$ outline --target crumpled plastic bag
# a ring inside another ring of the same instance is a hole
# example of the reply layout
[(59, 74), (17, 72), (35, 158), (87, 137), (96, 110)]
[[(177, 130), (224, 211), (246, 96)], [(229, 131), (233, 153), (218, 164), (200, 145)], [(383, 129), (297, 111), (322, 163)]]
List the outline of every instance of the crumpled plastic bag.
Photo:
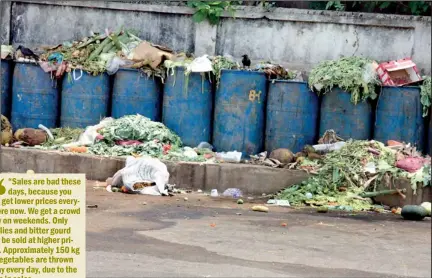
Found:
[(114, 119), (110, 117), (103, 119), (99, 124), (92, 126), (88, 126), (85, 130), (80, 136), (77, 142), (74, 142), (67, 144), (62, 145), (62, 147), (68, 147), (77, 146), (90, 145), (94, 144), (96, 139), (100, 138), (100, 133), (99, 135), (98, 130), (104, 127), (109, 123), (113, 121)]
[[(160, 161), (159, 159), (147, 157), (141, 157), (137, 158), (133, 157), (128, 157), (126, 160), (126, 164), (124, 168), (118, 171), (113, 177), (112, 186), (120, 187), (125, 186), (129, 193), (152, 195), (168, 195), (168, 191), (166, 188), (166, 184), (168, 184), (169, 178), (169, 173), (165, 164)], [(153, 182), (157, 184), (155, 185), (137, 189), (133, 187), (136, 183)]]
[(131, 61), (125, 60), (121, 58), (116, 56), (117, 57), (114, 57), (110, 60), (107, 62), (106, 67), (107, 72), (109, 75), (113, 75), (118, 71), (120, 67), (130, 66), (134, 63)]
[(237, 188), (229, 188), (225, 190), (222, 195), (225, 197), (239, 198), (243, 196), (243, 194), (241, 190)]
[(186, 69), (186, 72), (209, 72), (213, 71), (212, 62), (209, 60), (208, 55), (204, 55), (202, 56), (197, 58), (192, 61), (193, 62), (189, 64)]
[(1, 51), (1, 59), (6, 59), (7, 57), (12, 58), (14, 53), (14, 49), (12, 45), (1, 45), (0, 49)]

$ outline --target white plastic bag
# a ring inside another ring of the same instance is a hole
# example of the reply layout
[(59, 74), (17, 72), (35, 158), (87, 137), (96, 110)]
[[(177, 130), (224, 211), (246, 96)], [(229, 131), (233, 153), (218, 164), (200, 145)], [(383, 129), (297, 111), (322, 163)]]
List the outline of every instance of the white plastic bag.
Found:
[(68, 144), (61, 145), (64, 147), (80, 146), (85, 145), (93, 145), (95, 141), (98, 134), (100, 134), (96, 131), (104, 127), (109, 123), (113, 121), (114, 119), (110, 117), (103, 119), (99, 124), (92, 126), (88, 126), (85, 130), (80, 136), (77, 142), (73, 142)]
[[(128, 157), (126, 160), (126, 166), (121, 170), (122, 180), (123, 185), (128, 189), (128, 191), (140, 194), (155, 195), (168, 195), (168, 191), (165, 187), (169, 180), (169, 173), (165, 164), (158, 159), (147, 157), (133, 158), (135, 157)], [(140, 182), (154, 182), (157, 184), (155, 186), (145, 187), (140, 190), (134, 190), (133, 185)]]
[(209, 60), (208, 55), (204, 55), (202, 56), (197, 58), (192, 61), (192, 63), (187, 66), (186, 72), (209, 72), (213, 71), (212, 62)]
[(109, 75), (113, 75), (114, 74), (118, 71), (120, 67), (127, 66), (129, 66), (133, 64), (133, 62), (128, 60), (124, 60), (119, 57), (115, 57), (113, 58), (107, 62), (107, 72)]
[(224, 152), (216, 153), (216, 157), (219, 159), (221, 159), (226, 162), (233, 162), (238, 163), (241, 161), (242, 153), (240, 152), (234, 151), (230, 151), (232, 152)]

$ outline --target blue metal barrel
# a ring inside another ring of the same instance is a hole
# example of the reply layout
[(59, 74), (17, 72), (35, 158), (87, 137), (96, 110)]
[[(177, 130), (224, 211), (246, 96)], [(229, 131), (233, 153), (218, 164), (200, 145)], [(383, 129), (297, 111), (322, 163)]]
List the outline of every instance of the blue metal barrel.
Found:
[(217, 151), (237, 151), (242, 152), (244, 156), (258, 153), (262, 151), (264, 139), (265, 109), (267, 91), (265, 74), (260, 72), (233, 70), (223, 70), (219, 86), (216, 92), (215, 101), (213, 144)]
[(314, 144), (317, 138), (317, 131), (319, 107), (319, 102), (317, 94), (310, 91), (306, 82), (301, 82), (277, 80), (270, 82), (267, 101), (266, 133), (265, 140), (265, 148), (268, 153), (279, 148), (287, 148), (295, 153), (301, 151), (304, 146)]
[(1, 112), (4, 116), (8, 117), (10, 116), (11, 100), (11, 94), (12, 78), (11, 80), (12, 74), (12, 62), (7, 60), (1, 60)]
[(374, 134), (374, 139), (384, 143), (388, 140), (392, 140), (401, 141), (415, 145), (421, 151), (424, 147), (425, 126), (422, 114), (422, 106), (420, 100), (420, 87), (392, 87), (384, 86), (379, 97), (376, 112), (376, 118)]
[(155, 77), (150, 77), (134, 69), (120, 69), (116, 74), (114, 79), (111, 117), (118, 118), (127, 115), (139, 114), (149, 118), (153, 121), (160, 121), (161, 101), (161, 83), (159, 78)]
[(108, 115), (109, 99), (110, 90), (109, 77), (106, 73), (94, 76), (85, 72), (80, 73), (77, 70), (75, 76), (81, 76), (81, 78), (76, 77), (77, 80), (72, 79), (71, 74), (65, 74), (63, 81), (63, 86), (61, 104), (61, 115), (60, 119), (61, 123), (61, 127), (82, 128), (97, 124), (102, 119)]
[(333, 129), (337, 134), (339, 136), (344, 139), (366, 140), (371, 139), (372, 135), (373, 121), (373, 113), (370, 101), (361, 102), (355, 105), (351, 102), (351, 94), (339, 88), (333, 88), (330, 92), (323, 96), (322, 102), (321, 102), (319, 135), (322, 136), (326, 130)]
[(59, 93), (56, 80), (52, 80), (50, 74), (43, 71), (39, 65), (19, 62), (15, 65), (13, 77), (12, 94), (12, 102), (11, 121), (13, 129), (26, 128), (37, 128), (40, 123), (48, 128), (52, 128), (56, 127), (59, 108)]
[(185, 72), (183, 68), (176, 68), (174, 75), (168, 75), (164, 88), (162, 122), (169, 128), (178, 134), (181, 138), (184, 145), (195, 147), (201, 142), (210, 142), (211, 138), (211, 123), (212, 117), (213, 97), (211, 89), (211, 85), (206, 74), (192, 73), (188, 76), (185, 76)]

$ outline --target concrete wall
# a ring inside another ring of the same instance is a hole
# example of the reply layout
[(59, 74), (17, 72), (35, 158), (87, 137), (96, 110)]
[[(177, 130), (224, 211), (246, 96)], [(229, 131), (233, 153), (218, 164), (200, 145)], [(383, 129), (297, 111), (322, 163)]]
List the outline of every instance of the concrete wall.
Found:
[[(365, 56), (381, 61), (411, 56), (424, 73), (431, 73), (431, 17), (423, 17), (340, 12), (303, 10), (297, 9), (276, 8), (268, 11), (255, 7), (243, 7), (238, 9), (235, 20), (226, 15), (218, 26), (211, 26), (206, 22), (195, 24), (191, 17), (194, 10), (184, 7), (91, 1), (14, 1), (11, 8), (11, 31), (7, 23), (8, 17), (2, 18), (2, 39), (7, 37), (10, 30), (13, 45), (20, 43), (30, 46), (58, 43), (72, 38), (76, 39), (87, 35), (91, 30), (95, 31), (123, 26), (137, 30), (142, 38), (171, 47), (175, 50), (194, 52), (198, 55), (205, 54), (230, 54), (237, 58), (246, 53), (256, 62), (262, 60), (271, 60), (292, 68), (309, 70), (315, 64), (323, 60), (353, 55)], [(8, 14), (7, 7), (2, 9), (2, 14)]]

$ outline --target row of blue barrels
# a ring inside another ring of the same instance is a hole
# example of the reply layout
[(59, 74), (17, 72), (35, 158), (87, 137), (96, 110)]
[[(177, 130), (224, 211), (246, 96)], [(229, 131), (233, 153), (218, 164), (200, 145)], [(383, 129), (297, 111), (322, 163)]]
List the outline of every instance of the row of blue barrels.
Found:
[[(140, 75), (136, 70), (122, 69), (116, 73), (113, 89), (111, 115), (116, 118), (126, 115), (138, 113), (158, 121), (162, 113), (162, 122), (172, 130), (180, 135), (186, 145), (196, 146), (201, 141), (212, 142), (216, 150), (221, 151), (237, 150), (247, 154), (257, 153), (264, 149), (268, 151), (281, 147), (299, 151), (304, 145), (316, 143), (317, 135), (328, 129), (334, 129), (342, 138), (371, 139), (374, 132), (374, 138), (380, 141), (398, 140), (412, 143), (420, 148), (424, 146), (424, 137), (425, 127), (421, 115), (420, 92), (418, 87), (384, 87), (380, 96), (375, 114), (370, 102), (365, 102), (354, 105), (350, 102), (350, 94), (340, 89), (335, 89), (325, 95), (321, 103), (315, 93), (311, 92), (305, 82), (281, 81), (271, 81), (267, 89), (267, 81), (263, 73), (246, 71), (224, 70), (214, 98), (209, 78), (195, 72), (186, 78), (182, 69), (178, 69), (174, 75), (169, 75), (163, 90), (163, 108), (161, 113), (161, 103), (162, 87), (159, 80)], [(60, 103), (60, 127), (83, 127), (95, 124), (109, 114), (110, 94), (110, 81), (107, 75), (92, 76), (85, 73), (77, 78), (64, 77), (60, 101), (59, 92), (48, 74), (44, 73), (37, 65), (17, 63), (14, 72), (12, 107), (12, 123), (14, 128), (35, 127), (40, 124), (55, 128)], [(3, 95), (5, 89), (2, 85), (2, 104), (7, 104)], [(8, 105), (2, 106), (2, 111), (7, 111)], [(377, 118), (373, 129), (374, 114)], [(10, 86), (6, 81), (1, 83)]]

